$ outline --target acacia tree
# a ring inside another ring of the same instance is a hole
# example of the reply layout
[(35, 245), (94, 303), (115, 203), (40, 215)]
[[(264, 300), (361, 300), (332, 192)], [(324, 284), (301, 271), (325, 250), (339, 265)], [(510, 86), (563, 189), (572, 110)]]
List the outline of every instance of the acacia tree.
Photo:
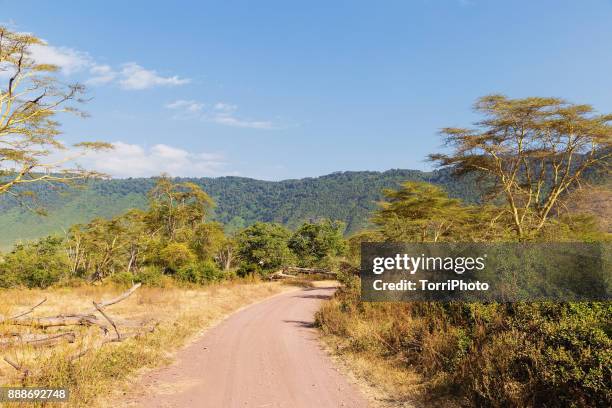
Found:
[(162, 176), (157, 179), (155, 186), (149, 193), (150, 208), (147, 215), (150, 228), (161, 233), (165, 237), (172, 241), (176, 239), (181, 232), (189, 234), (198, 225), (205, 222), (214, 205), (214, 201), (199, 186), (190, 182), (176, 183), (167, 176)]
[(81, 272), (93, 280), (99, 280), (125, 268), (126, 251), (128, 246), (126, 239), (126, 224), (125, 226), (119, 217), (109, 220), (97, 218), (85, 225), (75, 225), (69, 231), (68, 252), (71, 262), (71, 268), (73, 273)]
[(222, 249), (226, 239), (223, 227), (223, 224), (216, 222), (207, 222), (205, 223), (201, 223), (194, 227), (191, 233), (190, 240), (190, 246), (199, 259), (214, 259)]
[[(6, 86), (0, 89), (0, 195), (9, 194), (21, 200), (22, 196), (16, 191), (15, 187), (41, 181), (65, 183), (90, 177), (99, 177), (104, 175), (77, 167), (70, 168), (66, 167), (78, 154), (52, 160), (50, 154), (69, 150), (67, 146), (56, 138), (60, 133), (59, 124), (55, 118), (58, 113), (66, 112), (84, 116), (84, 114), (70, 104), (83, 102), (84, 87), (79, 84), (64, 85), (52, 74), (59, 70), (57, 66), (37, 62), (32, 56), (32, 46), (46, 46), (43, 41), (32, 35), (13, 32), (0, 26), (0, 79), (6, 78)], [(97, 142), (84, 142), (73, 145), (74, 149), (83, 151), (112, 148), (110, 144)]]
[(403, 183), (399, 189), (386, 189), (382, 192), (387, 200), (379, 203), (380, 208), (371, 220), (380, 227), (380, 231), (388, 240), (401, 241), (405, 240), (423, 242), (436, 242), (456, 231), (463, 226), (470, 215), (470, 208), (461, 205), (461, 200), (449, 198), (446, 192), (439, 187), (425, 182), (413, 182), (409, 181)]
[(446, 143), (453, 151), (449, 154), (432, 154), (429, 159), (437, 161), (441, 167), (451, 166), (458, 175), (476, 172), (486, 176), (487, 182), (492, 182), (489, 198), (504, 197), (516, 236), (520, 241), (536, 234), (543, 228), (563, 194), (580, 183), (587, 169), (600, 165), (609, 167), (612, 141), (612, 115), (598, 115), (590, 105), (576, 105), (557, 98), (532, 97), (521, 99), (511, 99), (501, 95), (491, 95), (480, 98), (473, 108), (485, 118), (476, 123), (474, 128), (446, 128), (442, 130)]
[[(68, 231), (67, 248), (73, 274), (81, 273), (97, 281), (120, 271), (137, 274), (144, 266), (153, 265), (175, 273), (182, 268), (200, 261), (214, 260), (222, 248), (225, 238), (222, 225), (214, 222), (205, 222), (213, 203), (211, 198), (194, 183), (177, 183), (166, 177), (161, 177), (149, 194), (151, 207), (147, 210), (134, 209), (108, 220), (96, 219), (85, 225), (75, 225)], [(231, 259), (226, 265), (231, 265)]]

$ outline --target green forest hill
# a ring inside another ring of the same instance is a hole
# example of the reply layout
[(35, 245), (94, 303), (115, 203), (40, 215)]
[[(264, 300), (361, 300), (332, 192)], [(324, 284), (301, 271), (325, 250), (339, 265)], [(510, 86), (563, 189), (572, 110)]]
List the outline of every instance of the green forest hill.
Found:
[[(477, 202), (479, 196), (474, 182), (452, 178), (448, 170), (427, 172), (412, 170), (395, 169), (382, 172), (367, 171), (339, 172), (319, 177), (288, 180), (273, 182), (240, 177), (198, 178), (191, 179), (181, 178), (176, 181), (192, 181), (204, 189), (216, 202), (214, 219), (225, 224), (230, 231), (240, 229), (257, 221), (277, 222), (294, 229), (304, 221), (326, 218), (345, 221), (348, 235), (367, 226), (370, 215), (382, 197), (381, 192), (382, 188), (397, 188), (402, 181), (426, 181), (443, 187), (453, 197), (462, 199), (467, 202)], [(156, 182), (152, 177), (90, 181), (86, 188), (62, 190), (50, 188), (47, 183), (37, 186), (35, 206), (42, 206), (48, 215), (38, 215), (8, 197), (0, 199), (0, 249), (7, 249), (20, 240), (28, 240), (56, 233), (60, 234), (73, 224), (86, 222), (96, 217), (108, 218), (119, 214), (130, 208), (145, 208), (147, 204), (146, 194)]]

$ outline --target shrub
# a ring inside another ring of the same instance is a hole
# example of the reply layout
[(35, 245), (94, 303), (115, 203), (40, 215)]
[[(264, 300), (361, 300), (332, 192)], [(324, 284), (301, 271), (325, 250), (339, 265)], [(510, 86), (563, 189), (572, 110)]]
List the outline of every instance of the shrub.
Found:
[(186, 243), (171, 242), (161, 250), (159, 255), (162, 265), (168, 269), (173, 271), (177, 271), (181, 268), (195, 261), (195, 256)]
[(256, 263), (242, 262), (239, 267), (237, 271), (238, 276), (245, 277), (251, 275), (256, 275), (262, 277), (266, 274), (263, 270), (260, 265)]
[(0, 287), (25, 286), (32, 288), (34, 287), (45, 288), (53, 284), (58, 282), (63, 278), (67, 278), (70, 267), (69, 261), (62, 247), (62, 239), (54, 237), (46, 237), (32, 243), (17, 245), (14, 250), (5, 256), (4, 260), (0, 265)]
[(138, 273), (134, 275), (135, 280), (133, 281), (142, 283), (144, 285), (154, 287), (162, 287), (169, 286), (169, 282), (170, 278), (164, 275), (162, 270), (158, 267), (154, 266), (147, 266), (142, 268)]
[(316, 223), (304, 223), (294, 232), (288, 242), (288, 246), (296, 256), (299, 265), (304, 267), (315, 266), (325, 267), (329, 260), (337, 256), (343, 255), (346, 251), (346, 244), (343, 235), (346, 225), (342, 222), (324, 219)]
[(135, 282), (137, 282), (137, 279), (135, 275), (129, 272), (119, 272), (111, 276), (111, 281), (116, 284), (122, 286), (130, 286)]
[(294, 263), (295, 259), (294, 255), (288, 247), (288, 241), (290, 237), (290, 232), (284, 227), (278, 224), (258, 222), (238, 233), (237, 238), (238, 254), (243, 261), (248, 265), (257, 264), (263, 269), (268, 271)]
[(192, 263), (178, 270), (175, 275), (175, 278), (182, 281), (198, 284), (204, 284), (209, 282), (220, 281), (223, 277), (223, 272), (219, 270), (219, 269), (215, 263), (211, 261), (202, 261), (204, 262)]

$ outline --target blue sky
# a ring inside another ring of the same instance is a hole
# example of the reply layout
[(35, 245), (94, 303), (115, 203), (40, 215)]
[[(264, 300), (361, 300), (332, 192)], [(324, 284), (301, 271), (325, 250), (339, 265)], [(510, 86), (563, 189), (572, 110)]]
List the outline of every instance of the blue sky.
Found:
[(32, 32), (46, 40), (50, 47), (42, 56), (61, 65), (63, 80), (87, 82), (91, 101), (84, 107), (92, 116), (86, 120), (64, 117), (64, 141), (99, 140), (118, 142), (115, 153), (84, 158), (85, 164), (121, 177), (153, 175), (165, 171), (173, 175), (204, 176), (234, 175), (273, 180), (320, 175), (343, 170), (429, 169), (425, 156), (440, 148), (439, 128), (446, 126), (467, 126), (476, 119), (470, 108), (476, 97), (490, 93), (504, 93), (511, 97), (558, 96), (574, 102), (593, 104), (600, 112), (612, 112), (612, 2), (608, 0), (578, 1), (490, 1), (479, 0), (351, 1), (310, 1), (122, 2), (30, 1), (1, 1), (0, 22), (18, 31)]

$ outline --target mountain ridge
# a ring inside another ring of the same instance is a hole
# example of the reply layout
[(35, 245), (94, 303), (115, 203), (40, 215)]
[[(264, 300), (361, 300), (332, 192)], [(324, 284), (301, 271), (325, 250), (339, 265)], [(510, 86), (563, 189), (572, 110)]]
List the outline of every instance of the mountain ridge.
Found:
[[(455, 179), (448, 170), (436, 170), (428, 172), (406, 169), (391, 169), (384, 171), (340, 171), (320, 176), (276, 181), (262, 180), (239, 176), (205, 177), (200, 178), (176, 177), (175, 181), (191, 181), (203, 188), (217, 203), (214, 213), (214, 219), (224, 223), (230, 231), (239, 229), (258, 221), (277, 222), (293, 228), (305, 221), (323, 218), (337, 219), (346, 222), (348, 235), (367, 226), (370, 215), (382, 197), (381, 189), (398, 187), (403, 180), (426, 181), (444, 187), (452, 197), (460, 198), (468, 202), (477, 202), (480, 195), (475, 192), (476, 183), (463, 179)], [(147, 204), (146, 192), (153, 186), (155, 178), (126, 178), (90, 181), (85, 189), (51, 188), (47, 185), (36, 185), (37, 202), (47, 210), (48, 216), (38, 216), (7, 197), (0, 198), (0, 247), (6, 249), (18, 241), (34, 239), (49, 234), (60, 234), (72, 224), (87, 222), (96, 217), (112, 217), (130, 208), (144, 208)]]

